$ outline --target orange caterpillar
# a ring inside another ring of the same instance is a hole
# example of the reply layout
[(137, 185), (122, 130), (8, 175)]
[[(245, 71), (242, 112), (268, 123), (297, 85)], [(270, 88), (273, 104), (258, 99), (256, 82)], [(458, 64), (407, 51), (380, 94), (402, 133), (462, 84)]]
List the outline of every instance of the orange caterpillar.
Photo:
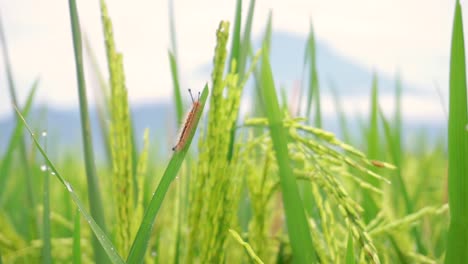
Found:
[(188, 89), (189, 92), (193, 103), (192, 107), (189, 113), (188, 114), (182, 130), (180, 135), (179, 140), (176, 145), (171, 149), (174, 151), (180, 151), (184, 147), (187, 142), (189, 136), (193, 129), (195, 124), (195, 120), (201, 105), (200, 102), (200, 93), (199, 91), (197, 101), (195, 101), (191, 91), (191, 89)]

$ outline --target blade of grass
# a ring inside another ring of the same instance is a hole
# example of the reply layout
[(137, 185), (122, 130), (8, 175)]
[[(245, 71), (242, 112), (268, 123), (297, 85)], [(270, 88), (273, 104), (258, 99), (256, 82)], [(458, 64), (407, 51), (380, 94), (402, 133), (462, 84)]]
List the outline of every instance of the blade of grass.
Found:
[[(322, 126), (320, 110), (320, 104), (317, 69), (316, 68), (316, 55), (315, 40), (312, 23), (311, 22), (309, 36), (306, 44), (304, 62), (304, 69), (308, 61), (309, 67), (309, 86), (307, 100), (306, 117), (309, 121), (311, 111), (312, 103), (312, 99), (315, 99), (315, 104), (316, 108), (314, 120), (315, 120), (315, 126), (319, 128)], [(308, 215), (316, 219), (319, 219), (318, 211), (313, 209), (315, 202), (312, 192), (311, 186), (309, 182), (303, 182), (298, 184), (300, 185), (302, 191), (304, 204)]]
[(175, 56), (170, 50), (168, 53), (170, 63), (172, 79), (173, 80), (174, 96), (176, 112), (177, 124), (179, 124), (183, 123), (183, 107), (179, 81), (177, 64)]
[(169, 21), (170, 31), (171, 49), (176, 60), (176, 62), (178, 57), (177, 48), (177, 39), (176, 34), (175, 19), (174, 6), (174, 2), (173, 0), (169, 0), (168, 3)]
[[(395, 166), (397, 167), (396, 172), (396, 177), (392, 181), (393, 185), (399, 186), (393, 190), (396, 193), (400, 193), (402, 197), (406, 207), (408, 213), (411, 213), (413, 209), (404, 181), (401, 174), (401, 168), (399, 168), (398, 160), (398, 146), (397, 140), (392, 136), (391, 127), (390, 123), (385, 116), (381, 108), (379, 108), (379, 114), (382, 121), (384, 132), (390, 151), (391, 156)], [(396, 207), (398, 202), (394, 201), (396, 204), (392, 205)]]
[(465, 56), (462, 14), (460, 2), (456, 1), (453, 28), (451, 49), (450, 70), (449, 113), (448, 136), (448, 182), (450, 214), (450, 224), (448, 233), (446, 258), (444, 263), (464, 263), (468, 258), (468, 154), (468, 134), (466, 130), (468, 123), (466, 72)]
[[(183, 124), (183, 105), (179, 77), (177, 49), (177, 44), (175, 23), (174, 2), (173, 0), (168, 0), (170, 30), (171, 48), (168, 52), (173, 83), (174, 95), (174, 105), (176, 109), (176, 116), (177, 124)], [(190, 181), (186, 178), (177, 181), (177, 191), (178, 203), (176, 207), (177, 213), (176, 235), (174, 259), (174, 263), (178, 264), (179, 262), (181, 247), (181, 228), (182, 218), (188, 203), (187, 198), (184, 197), (188, 190)]]
[(159, 209), (163, 201), (167, 191), (171, 183), (176, 176), (181, 166), (192, 140), (197, 126), (204, 108), (206, 100), (208, 96), (208, 86), (205, 84), (200, 100), (200, 110), (194, 120), (193, 131), (191, 131), (183, 148), (179, 151), (175, 151), (172, 157), (150, 202), (146, 210), (142, 221), (129, 253), (127, 260), (128, 263), (142, 263), (144, 258), (155, 220)]
[(294, 258), (296, 263), (313, 263), (317, 261), (314, 248), (313, 247), (312, 240), (303, 205), (300, 198), (297, 184), (291, 168), (287, 145), (287, 136), (282, 123), (282, 117), (275, 88), (269, 60), (267, 53), (264, 53), (262, 60), (262, 73), (261, 71), (262, 85), (260, 88), (265, 105), (265, 112), (269, 121), (269, 128), (279, 169), (279, 173), (287, 227)]
[(355, 264), (354, 248), (352, 235), (351, 230), (348, 233), (348, 237), (346, 253), (346, 264)]
[(180, 86), (178, 65), (177, 46), (177, 42), (175, 25), (174, 2), (173, 0), (168, 0), (170, 33), (171, 45), (171, 50), (168, 51), (169, 58), (173, 83), (174, 92), (174, 96), (176, 111), (177, 119), (177, 124), (181, 124), (183, 121), (183, 105)]
[[(234, 25), (233, 36), (231, 45), (230, 58), (228, 61), (228, 72), (232, 72), (232, 61), (235, 60), (237, 65), (239, 63), (241, 52), (240, 54), (241, 36), (241, 27), (242, 17), (241, 18), (242, 11), (242, 0), (237, 0), (236, 4), (235, 15)], [(236, 70), (237, 74), (239, 71), (238, 66)]]
[[(78, 14), (75, 0), (69, 0), (69, 9), (73, 40), (78, 89), (80, 108), (81, 124), (83, 141), (85, 165), (88, 189), (88, 197), (91, 213), (99, 226), (104, 230), (105, 226), (105, 222), (104, 213), (98, 178), (96, 174), (96, 168), (94, 162), (94, 156), (92, 142), (92, 137), (88, 110), (88, 106), (86, 94), (86, 87), (84, 75), (82, 47), (81, 33)], [(104, 253), (96, 240), (101, 239), (97, 236), (93, 241), (93, 247), (96, 263), (106, 263), (106, 258)]]
[[(28, 206), (30, 210), (28, 210), (28, 216), (30, 219), (29, 223), (31, 224), (29, 235), (29, 239), (35, 238), (37, 235), (37, 231), (39, 227), (38, 219), (35, 215), (35, 205), (36, 205), (33, 187), (32, 177), (29, 158), (28, 158), (26, 145), (25, 141), (22, 136), (19, 141), (18, 145), (23, 166), (26, 184)], [(4, 61), (8, 83), (11, 101), (13, 107), (19, 105), (16, 93), (16, 89), (14, 80), (13, 76), (13, 72), (9, 56), (7, 43), (2, 21), (1, 16), (0, 17), (0, 42), (2, 46)], [(19, 123), (19, 120), (16, 121)]]
[(395, 250), (397, 254), (399, 262), (399, 263), (404, 264), (408, 263), (405, 256), (404, 255), (400, 249), (397, 242), (395, 240), (392, 235), (388, 235), (389, 240), (391, 244)]
[(72, 264), (81, 264), (81, 223), (80, 218), (79, 209), (76, 209), (74, 220), (73, 241), (73, 250), (72, 254), (73, 260)]
[(99, 65), (95, 54), (89, 42), (85, 36), (84, 45), (85, 43), (86, 55), (87, 53), (91, 62), (92, 71), (97, 79), (99, 90), (95, 91), (96, 97), (96, 106), (98, 119), (99, 123), (101, 139), (104, 145), (106, 155), (106, 159), (108, 163), (109, 167), (111, 167), (112, 163), (111, 148), (109, 138), (109, 128), (106, 120), (110, 119), (109, 118), (110, 107), (109, 104), (109, 88), (105, 80)]
[(315, 106), (315, 110), (314, 123), (316, 127), (321, 128), (322, 124), (320, 104), (320, 96), (318, 76), (316, 58), (316, 46), (314, 32), (312, 23), (311, 22), (309, 36), (307, 42), (307, 46), (305, 50), (305, 54), (304, 63), (309, 62), (309, 87), (308, 91), (306, 116), (308, 120), (310, 117), (312, 106), (312, 100), (314, 100)]
[(272, 31), (272, 11), (270, 10), (268, 17), (265, 34), (264, 37), (262, 45), (262, 53), (268, 55), (269, 57), (271, 50)]
[(243, 81), (247, 63), (247, 59), (249, 55), (251, 48), (251, 35), (252, 25), (254, 14), (256, 0), (251, 0), (250, 3), (245, 24), (243, 33), (242, 40), (240, 47), (238, 64), (239, 80)]
[[(370, 115), (369, 128), (367, 136), (367, 156), (372, 159), (379, 159), (379, 152), (378, 117), (378, 82), (377, 75), (374, 71), (372, 83), (371, 102), (371, 110)], [(363, 189), (363, 198), (364, 218), (366, 223), (368, 223), (377, 215), (378, 209), (377, 203), (371, 195), (367, 190)], [(374, 187), (379, 188), (379, 182), (374, 178), (370, 177), (366, 177), (366, 180)]]
[(338, 116), (340, 128), (345, 143), (351, 143), (351, 135), (349, 131), (348, 126), (346, 119), (346, 115), (342, 107), (341, 99), (337, 90), (336, 87), (332, 81), (330, 81), (330, 85), (329, 85), (332, 95), (335, 108)]
[[(264, 116), (263, 110), (265, 109), (263, 99), (261, 96), (260, 88), (262, 85), (261, 70), (257, 68), (254, 72), (255, 80), (254, 99), (253, 116)], [(270, 55), (271, 40), (272, 32), (272, 11), (270, 10), (267, 21), (266, 28), (262, 44), (262, 54), (266, 55)], [(259, 131), (255, 131), (255, 135), (259, 133)]]
[[(42, 263), (46, 264), (48, 263), (52, 263), (51, 235), (50, 230), (51, 226), (50, 219), (50, 180), (49, 173), (47, 170), (47, 166), (43, 173), (44, 174), (43, 191), (43, 221), (42, 226), (43, 224), (42, 232), (43, 230), (42, 238), (43, 242), (42, 253)], [(47, 134), (48, 133), (44, 132), (40, 135), (44, 138), (44, 148), (47, 149)]]
[[(13, 163), (14, 151), (19, 145), (22, 139), (23, 131), (23, 126), (22, 122), (16, 122), (15, 126), (14, 131), (9, 141), (9, 145), (8, 146), (2, 162), (0, 166), (0, 175), (2, 175), (0, 178), (0, 186), (6, 186), (7, 180), (9, 175), (10, 169)], [(35, 94), (39, 83), (39, 79), (37, 79), (33, 84), (31, 89), (27, 97), (27, 99), (22, 111), (23, 116), (27, 117), (31, 109), (34, 99)], [(2, 207), (4, 202), (5, 195), (6, 191), (0, 192), (0, 207)]]
[[(386, 118), (381, 108), (379, 106), (379, 114), (383, 124), (384, 132), (390, 151), (391, 156), (395, 166), (397, 167), (394, 178), (392, 179), (392, 183), (393, 193), (396, 194), (400, 193), (403, 199), (405, 205), (406, 213), (409, 214), (413, 213), (413, 205), (409, 196), (402, 174), (401, 165), (402, 167), (401, 158), (400, 158), (402, 154), (401, 149), (401, 145), (399, 145), (399, 141), (401, 137), (398, 136), (398, 122), (396, 122), (395, 127), (395, 136), (392, 136), (391, 128), (390, 124)], [(414, 239), (415, 239), (418, 251), (424, 254), (427, 252), (422, 242), (420, 234), (417, 227), (413, 227), (411, 232)], [(399, 200), (395, 198), (393, 207), (398, 208)], [(400, 251), (397, 247), (396, 252)]]
[[(241, 59), (242, 54), (241, 53), (241, 25), (242, 15), (241, 17), (242, 11), (242, 0), (237, 0), (236, 8), (235, 13), (234, 28), (232, 41), (230, 54), (230, 58), (228, 61), (228, 72), (232, 72), (233, 63), (235, 60), (236, 66), (235, 72), (240, 74), (239, 67), (239, 63)], [(230, 161), (232, 158), (233, 151), (235, 138), (235, 124), (237, 121), (237, 115), (234, 123), (233, 128), (230, 132), (229, 139), (229, 147), (227, 159)], [(239, 83), (243, 81), (239, 78)]]
[(76, 204), (80, 212), (86, 220), (91, 228), (97, 239), (104, 250), (107, 254), (112, 263), (117, 263), (121, 264), (125, 263), (116, 251), (112, 243), (103, 230), (99, 226), (92, 216), (87, 210), (84, 204), (75, 192), (72, 186), (69, 182), (65, 180), (57, 170), (36, 138), (32, 130), (28, 125), (23, 117), (17, 108), (15, 108), (16, 113), (21, 120), (29, 133), (33, 141), (33, 143), (37, 148), (46, 161), (46, 165), (50, 173), (56, 177), (65, 188), (66, 188), (75, 204)]

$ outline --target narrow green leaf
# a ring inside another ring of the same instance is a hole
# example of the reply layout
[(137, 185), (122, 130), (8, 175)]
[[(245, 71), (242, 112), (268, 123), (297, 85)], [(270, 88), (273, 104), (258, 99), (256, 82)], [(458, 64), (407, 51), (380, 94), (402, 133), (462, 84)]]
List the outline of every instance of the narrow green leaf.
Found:
[[(50, 177), (49, 172), (47, 169), (42, 173), (44, 174), (43, 191), (43, 221), (42, 232), (43, 230), (42, 238), (43, 242), (42, 253), (42, 263), (47, 264), (52, 262), (51, 234), (50, 227), (51, 229), (50, 216)], [(45, 143), (44, 144), (44, 148), (47, 148), (47, 134), (43, 134)]]
[[(372, 159), (379, 159), (379, 147), (378, 116), (378, 82), (377, 75), (378, 74), (374, 73), (372, 82), (371, 103), (370, 115), (369, 128), (367, 136), (367, 156)], [(370, 222), (377, 214), (378, 210), (379, 210), (376, 202), (369, 192), (363, 189), (363, 198), (364, 218), (366, 223)], [(379, 183), (377, 179), (370, 177), (366, 177), (366, 179), (372, 186), (377, 188), (379, 187)]]
[(462, 12), (459, 0), (456, 3), (453, 27), (451, 50), (450, 69), (449, 113), (448, 136), (448, 182), (450, 214), (450, 224), (448, 234), (448, 242), (445, 263), (449, 264), (454, 263), (464, 263), (468, 258), (468, 135), (467, 130), (468, 120), (467, 97), (464, 33), (463, 29)]
[(307, 45), (305, 51), (305, 56), (304, 61), (305, 65), (308, 61), (309, 67), (309, 86), (307, 98), (306, 116), (308, 120), (310, 117), (312, 106), (312, 100), (314, 100), (315, 108), (314, 122), (315, 126), (319, 128), (322, 127), (321, 111), (320, 100), (320, 96), (318, 75), (316, 59), (316, 46), (313, 26), (311, 23), (309, 35), (307, 42)]
[[(230, 54), (230, 58), (228, 61), (228, 72), (233, 72), (232, 66), (234, 61), (236, 66), (235, 72), (241, 75), (239, 68), (239, 63), (241, 59), (242, 54), (241, 53), (241, 29), (242, 15), (241, 17), (242, 11), (242, 0), (237, 0), (235, 15), (233, 36), (232, 41)], [(235, 124), (237, 121), (237, 115), (234, 121), (233, 129), (230, 131), (229, 140), (229, 149), (227, 159), (231, 161), (232, 157), (233, 149), (235, 137)], [(239, 78), (239, 83), (241, 83), (243, 79)]]
[(168, 3), (169, 22), (170, 32), (170, 38), (171, 42), (170, 44), (171, 50), (174, 56), (175, 60), (176, 62), (178, 57), (177, 54), (177, 41), (176, 34), (175, 19), (174, 6), (174, 2), (173, 0), (169, 0)]
[(244, 28), (241, 45), (240, 48), (240, 54), (238, 64), (239, 80), (243, 80), (244, 78), (245, 70), (249, 53), (251, 49), (251, 35), (252, 25), (254, 14), (255, 4), (256, 0), (251, 0), (250, 3)]
[[(374, 73), (372, 82), (371, 103), (369, 127), (367, 146), (368, 157), (372, 159), (377, 159), (379, 154), (379, 148), (378, 150), (379, 142), (378, 119), (378, 82), (377, 75), (378, 74)], [(375, 182), (371, 182), (374, 184), (375, 186)]]
[[(38, 217), (35, 216), (35, 211), (36, 200), (35, 195), (33, 190), (33, 186), (32, 175), (25, 141), (22, 135), (19, 140), (19, 144), (20, 158), (23, 164), (24, 173), (26, 182), (28, 207), (29, 208), (28, 213), (29, 221), (31, 225), (29, 235), (29, 239), (36, 238), (39, 226)], [(5, 34), (1, 17), (0, 18), (0, 42), (2, 46), (3, 55), (7, 78), (10, 95), (11, 102), (13, 107), (19, 106), (19, 104), (16, 93), (16, 88), (13, 76), (13, 72), (12, 67), (10, 61), (6, 37)], [(17, 118), (17, 123), (21, 122)]]
[[(81, 123), (84, 152), (84, 156), (88, 189), (88, 197), (91, 213), (99, 226), (103, 229), (105, 228), (104, 210), (103, 209), (99, 183), (94, 162), (95, 158), (93, 152), (91, 128), (89, 118), (88, 106), (86, 94), (86, 86), (84, 74), (81, 33), (77, 9), (75, 0), (69, 0), (69, 9), (73, 40), (78, 89), (80, 108)], [(105, 255), (95, 238), (93, 240), (93, 248), (95, 255), (95, 261), (98, 263), (105, 263), (106, 259)], [(99, 240), (102, 238), (98, 237), (96, 238)]]
[[(254, 103), (253, 116), (264, 116), (263, 110), (265, 109), (263, 99), (261, 96), (260, 87), (262, 86), (261, 69), (256, 69), (254, 73), (255, 77), (255, 86)], [(270, 53), (271, 42), (272, 30), (272, 12), (270, 11), (269, 13), (264, 36), (262, 43), (262, 55), (269, 55)]]
[(260, 90), (264, 99), (265, 109), (264, 109), (269, 121), (269, 129), (272, 140), (276, 158), (278, 163), (280, 180), (287, 227), (294, 258), (296, 263), (313, 263), (317, 261), (307, 220), (303, 205), (299, 195), (298, 187), (291, 167), (287, 144), (288, 138), (283, 126), (283, 116), (280, 110), (269, 60), (267, 53), (264, 52), (262, 62), (262, 86)]
[[(15, 125), (14, 131), (9, 141), (9, 145), (8, 146), (2, 162), (0, 166), (0, 186), (6, 186), (7, 181), (9, 174), (12, 163), (13, 165), (14, 150), (18, 147), (20, 143), (23, 138), (23, 123), (18, 121)], [(34, 99), (35, 94), (39, 83), (39, 79), (37, 79), (33, 84), (31, 89), (28, 94), (27, 99), (22, 111), (23, 116), (27, 117), (31, 109)], [(2, 207), (4, 202), (5, 194), (5, 190), (0, 193), (0, 207)]]
[[(228, 61), (228, 72), (232, 72), (232, 61), (235, 60), (237, 64), (238, 64), (240, 60), (240, 56), (241, 34), (241, 28), (242, 16), (241, 18), (242, 10), (242, 0), (237, 0), (235, 15), (234, 26), (233, 35), (230, 54), (230, 58)], [(237, 66), (236, 72), (239, 72), (239, 68)]]
[(334, 105), (338, 116), (340, 128), (341, 131), (343, 136), (344, 142), (349, 143), (351, 143), (351, 135), (349, 131), (345, 113), (342, 107), (341, 99), (337, 90), (333, 82), (330, 82), (330, 85), (329, 85), (333, 98)]
[(174, 2), (173, 0), (169, 0), (168, 5), (170, 32), (171, 48), (168, 52), (170, 64), (172, 80), (173, 80), (174, 98), (175, 101), (177, 124), (181, 124), (184, 120), (183, 119), (183, 103), (181, 93), (179, 71), (178, 66), (177, 45), (176, 30), (175, 25)]
[[(306, 44), (304, 62), (304, 67), (308, 61), (309, 67), (309, 86), (307, 98), (306, 118), (309, 120), (311, 112), (312, 101), (313, 97), (316, 108), (314, 122), (316, 127), (319, 128), (322, 126), (320, 108), (320, 100), (318, 82), (318, 76), (316, 66), (316, 49), (314, 33), (312, 23), (310, 29), (309, 36)], [(317, 219), (319, 216), (317, 211), (314, 212), (313, 208), (315, 201), (312, 192), (311, 186), (309, 182), (301, 182), (300, 185), (303, 195), (304, 204), (308, 215)]]
[(391, 234), (388, 235), (388, 236), (391, 244), (395, 250), (397, 254), (399, 262), (399, 263), (404, 264), (408, 263), (408, 260), (407, 262), (406, 258), (403, 253), (399, 247), (397, 242), (395, 240)]
[(354, 248), (352, 234), (350, 230), (348, 233), (348, 237), (346, 253), (346, 264), (354, 264), (356, 263), (354, 253)]
[(80, 212), (88, 223), (96, 237), (98, 241), (101, 245), (105, 252), (108, 256), (112, 263), (125, 263), (116, 251), (112, 243), (103, 230), (99, 226), (91, 215), (87, 210), (86, 207), (78, 196), (75, 192), (72, 186), (69, 182), (65, 180), (57, 170), (36, 138), (32, 130), (28, 125), (18, 109), (15, 108), (17, 114), (22, 121), (24, 125), (28, 131), (32, 139), (34, 144), (44, 158), (47, 166), (51, 174), (55, 176), (68, 191), (72, 199), (77, 206)]
[[(392, 181), (392, 186), (394, 195), (398, 197), (396, 198), (402, 197), (405, 205), (406, 213), (409, 214), (413, 213), (413, 205), (410, 198), (408, 193), (407, 188), (402, 175), (401, 160), (399, 157), (402, 155), (401, 150), (401, 146), (399, 146), (399, 141), (402, 136), (398, 136), (398, 124), (395, 124), (396, 130), (395, 136), (392, 135), (390, 123), (386, 118), (381, 108), (379, 108), (379, 114), (383, 124), (384, 129), (384, 133), (386, 137), (387, 143), (389, 147), (391, 156), (394, 162), (396, 167), (396, 171), (395, 176)], [(412, 227), (412, 234), (418, 248), (418, 251), (422, 253), (426, 252), (425, 248), (423, 244), (417, 227)], [(395, 199), (393, 207), (397, 208), (400, 199)]]
[[(379, 114), (382, 121), (385, 137), (386, 135), (387, 145), (389, 146), (390, 152), (392, 159), (395, 163), (396, 169), (396, 177), (392, 182), (392, 186), (398, 186), (398, 188), (394, 190), (396, 193), (400, 193), (403, 198), (408, 213), (411, 213), (413, 209), (404, 181), (401, 174), (401, 168), (399, 168), (397, 163), (398, 157), (398, 152), (397, 139), (394, 138), (392, 134), (391, 126), (389, 122), (385, 116), (381, 108), (379, 108)], [(396, 204), (393, 206), (397, 206)]]
[(171, 72), (173, 82), (174, 94), (175, 106), (176, 110), (177, 124), (181, 124), (183, 121), (183, 107), (181, 94), (181, 90), (179, 80), (177, 64), (176, 59), (174, 55), (170, 50), (168, 54), (170, 62)]
[(74, 220), (73, 241), (73, 250), (72, 254), (73, 258), (73, 264), (81, 264), (81, 222), (79, 209), (76, 209)]
[(270, 10), (267, 21), (266, 29), (262, 45), (263, 48), (262, 49), (263, 54), (265, 54), (269, 56), (271, 51), (272, 30), (272, 11)]
[(206, 85), (201, 95), (200, 102), (201, 106), (199, 111), (195, 117), (194, 122), (193, 129), (190, 133), (184, 146), (180, 151), (175, 151), (172, 157), (150, 202), (145, 212), (143, 219), (133, 243), (127, 259), (127, 263), (142, 263), (144, 258), (145, 254), (152, 231), (153, 226), (159, 209), (163, 201), (167, 191), (171, 183), (176, 176), (181, 166), (192, 140), (197, 126), (204, 108), (206, 100), (208, 96), (208, 86)]
[(109, 118), (110, 109), (109, 90), (108, 84), (106, 82), (99, 65), (95, 54), (93, 49), (90, 44), (86, 37), (84, 41), (87, 56), (88, 55), (91, 62), (92, 71), (96, 76), (98, 83), (97, 87), (99, 87), (95, 101), (96, 101), (96, 106), (101, 138), (102, 142), (103, 142), (106, 155), (106, 159), (110, 168), (112, 166), (112, 162), (111, 149), (109, 137), (109, 127), (107, 121)]

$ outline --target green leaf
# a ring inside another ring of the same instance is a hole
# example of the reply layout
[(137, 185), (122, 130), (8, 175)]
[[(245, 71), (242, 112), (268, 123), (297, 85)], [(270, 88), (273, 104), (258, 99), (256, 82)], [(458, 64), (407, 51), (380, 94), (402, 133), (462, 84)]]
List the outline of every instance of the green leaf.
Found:
[(462, 13), (459, 1), (456, 2), (452, 37), (450, 67), (449, 114), (448, 135), (448, 182), (450, 214), (450, 225), (448, 233), (448, 242), (445, 263), (449, 264), (454, 263), (465, 263), (468, 258), (468, 134), (466, 129), (468, 124), (467, 94), (466, 77), (466, 71)]
[(315, 110), (314, 123), (316, 127), (321, 128), (322, 126), (320, 98), (319, 84), (317, 67), (316, 60), (316, 49), (315, 38), (313, 29), (313, 25), (311, 23), (309, 35), (307, 42), (307, 45), (305, 50), (304, 65), (308, 60), (309, 68), (309, 86), (307, 100), (306, 116), (308, 120), (310, 117), (312, 106), (312, 100), (314, 100), (315, 106)]
[(112, 162), (111, 149), (109, 137), (109, 129), (107, 121), (109, 118), (110, 108), (109, 91), (109, 87), (105, 80), (99, 65), (94, 51), (86, 37), (84, 41), (86, 52), (91, 62), (92, 69), (91, 73), (94, 73), (98, 81), (97, 85), (99, 88), (96, 93), (97, 95), (95, 100), (96, 104), (96, 110), (98, 118), (100, 131), (101, 139), (104, 145), (105, 153), (109, 168), (112, 166)]
[(350, 230), (348, 233), (348, 237), (346, 253), (346, 264), (354, 264), (356, 263), (354, 253), (354, 247), (353, 242), (352, 233)]
[[(228, 72), (232, 72), (232, 61), (235, 60), (237, 64), (239, 63), (240, 59), (241, 31), (241, 27), (242, 17), (241, 18), (242, 10), (242, 0), (237, 0), (236, 8), (235, 13), (234, 28), (232, 41), (230, 58), (228, 61)], [(237, 66), (236, 72), (239, 72), (239, 68)]]
[(288, 138), (283, 126), (283, 116), (280, 110), (270, 64), (267, 53), (264, 52), (262, 62), (262, 73), (261, 71), (262, 85), (260, 90), (264, 99), (265, 107), (265, 112), (268, 118), (270, 131), (276, 158), (278, 163), (280, 180), (282, 191), (284, 208), (286, 216), (286, 222), (294, 259), (296, 263), (312, 263), (317, 262), (313, 246), (312, 240), (303, 205), (299, 195), (298, 187), (291, 167), (287, 144)]
[(72, 186), (69, 182), (65, 180), (57, 170), (36, 138), (32, 130), (28, 125), (18, 109), (15, 109), (17, 114), (22, 121), (29, 133), (32, 139), (34, 144), (37, 148), (44, 158), (48, 167), (50, 172), (54, 175), (67, 190), (75, 204), (76, 204), (80, 212), (88, 223), (100, 244), (109, 257), (112, 263), (117, 263), (121, 264), (125, 263), (116, 251), (112, 243), (105, 233), (99, 226), (94, 219), (87, 210), (84, 204), (75, 192)]
[[(88, 197), (91, 213), (97, 224), (104, 229), (105, 225), (104, 212), (103, 208), (99, 183), (94, 162), (95, 160), (92, 143), (92, 137), (86, 93), (86, 86), (84, 74), (83, 61), (81, 33), (77, 9), (75, 0), (69, 0), (69, 9), (73, 40), (78, 89), (80, 109), (81, 124), (83, 141), (85, 166), (88, 186)], [(103, 251), (95, 239), (93, 241), (93, 248), (95, 255), (95, 261), (98, 263), (105, 263), (106, 259)], [(96, 238), (99, 240), (102, 238), (98, 237)]]
[(248, 56), (251, 48), (251, 35), (252, 25), (254, 14), (255, 4), (256, 0), (251, 0), (250, 3), (244, 28), (241, 45), (240, 48), (240, 52), (238, 64), (239, 80), (244, 80), (245, 70), (246, 65)]
[(73, 264), (81, 264), (81, 225), (79, 209), (76, 209), (74, 220), (73, 241), (73, 250), (72, 254), (73, 258)]
[[(230, 53), (230, 58), (228, 61), (228, 73), (234, 72), (232, 71), (233, 61), (235, 61), (236, 65), (235, 73), (239, 73), (239, 76), (243, 76), (243, 72), (240, 72), (239, 64), (243, 55), (241, 49), (241, 29), (242, 15), (241, 17), (242, 11), (242, 0), (237, 0), (235, 15), (234, 27), (231, 50)], [(237, 120), (237, 115), (234, 121), (233, 128), (230, 132), (229, 139), (229, 149), (227, 159), (230, 160), (232, 159), (233, 150), (235, 138), (235, 124)], [(239, 83), (242, 82), (242, 78), (239, 78)], [(244, 62), (245, 64), (245, 59)]]
[(345, 113), (342, 107), (341, 99), (337, 90), (333, 82), (330, 81), (330, 85), (329, 86), (332, 94), (334, 105), (334, 106), (338, 115), (339, 122), (340, 128), (341, 131), (343, 136), (344, 142), (349, 143), (351, 143), (351, 135), (349, 131)]
[[(367, 138), (367, 156), (372, 159), (379, 159), (379, 146), (378, 115), (378, 82), (377, 75), (378, 74), (374, 73), (372, 82), (371, 105), (369, 127)], [(371, 195), (367, 190), (363, 190), (363, 207), (365, 211), (364, 216), (365, 222), (368, 223), (376, 216), (379, 209), (377, 203)], [(374, 187), (379, 188), (379, 182), (374, 178), (370, 177), (366, 177), (366, 180)]]
[[(8, 146), (2, 162), (0, 166), (0, 175), (2, 175), (0, 178), (0, 186), (6, 186), (7, 181), (9, 174), (11, 166), (13, 163), (14, 151), (19, 145), (23, 139), (23, 129), (24, 127), (22, 122), (18, 119), (15, 126), (14, 131), (9, 141), (9, 145)], [(23, 116), (27, 117), (31, 109), (34, 99), (35, 94), (39, 83), (39, 79), (36, 80), (33, 84), (31, 89), (27, 97), (27, 100), (23, 108), (22, 112)], [(3, 205), (6, 192), (2, 191), (0, 194), (0, 207), (4, 206)]]
[(173, 0), (169, 0), (168, 6), (169, 10), (169, 20), (170, 32), (171, 48), (168, 52), (170, 64), (172, 80), (173, 80), (174, 98), (176, 110), (177, 118), (177, 124), (181, 124), (183, 121), (183, 103), (182, 99), (181, 92), (179, 77), (177, 49), (177, 40), (176, 35), (175, 22), (174, 5)]
[[(29, 234), (29, 239), (37, 238), (37, 231), (39, 227), (38, 217), (35, 214), (36, 199), (33, 190), (33, 182), (30, 164), (29, 160), (25, 141), (22, 136), (19, 140), (19, 145), (20, 157), (23, 164), (24, 173), (25, 177), (27, 193), (28, 211), (28, 215), (31, 226)], [(3, 24), (0, 16), (0, 41), (2, 48), (4, 61), (8, 83), (8, 87), (9, 89), (11, 102), (13, 107), (18, 107), (19, 104), (16, 93), (16, 88), (14, 80), (12, 67), (10, 61), (6, 37), (3, 27)], [(16, 121), (19, 123), (19, 120)]]
[[(43, 242), (42, 253), (42, 263), (47, 264), (52, 262), (51, 234), (50, 227), (51, 229), (50, 216), (50, 178), (49, 171), (47, 170), (43, 172), (44, 176), (43, 189), (43, 222), (42, 233), (43, 231), (42, 238)], [(44, 145), (47, 149), (47, 137), (46, 136)]]
[(143, 219), (133, 243), (129, 254), (127, 260), (128, 263), (142, 263), (144, 258), (144, 257), (152, 231), (153, 226), (157, 215), (168, 189), (171, 183), (176, 176), (181, 166), (192, 140), (207, 98), (208, 94), (208, 86), (206, 85), (201, 95), (200, 102), (201, 105), (198, 113), (195, 117), (194, 122), (193, 129), (188, 136), (186, 143), (182, 149), (174, 152), (172, 157), (152, 198), (145, 212)]
[(176, 59), (174, 55), (170, 50), (168, 54), (170, 62), (171, 72), (173, 82), (174, 92), (174, 96), (175, 104), (177, 119), (177, 123), (180, 124), (183, 122), (183, 107), (179, 81), (178, 70)]

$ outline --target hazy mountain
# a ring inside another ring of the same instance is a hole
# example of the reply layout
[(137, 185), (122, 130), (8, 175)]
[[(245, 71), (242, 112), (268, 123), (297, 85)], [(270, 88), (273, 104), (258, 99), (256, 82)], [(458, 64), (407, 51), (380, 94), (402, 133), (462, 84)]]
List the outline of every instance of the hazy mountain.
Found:
[[(326, 93), (328, 84), (332, 81), (342, 97), (369, 94), (371, 83), (372, 71), (355, 63), (350, 59), (334, 50), (319, 40), (317, 44), (317, 63), (321, 88)], [(29, 119), (34, 128), (38, 131), (47, 130), (51, 140), (47, 141), (50, 149), (58, 153), (64, 149), (76, 148), (75, 150), (81, 152), (81, 123), (78, 109), (68, 110), (49, 109), (45, 111), (36, 108)], [(272, 35), (271, 59), (275, 80), (288, 87), (293, 87), (294, 83), (301, 79), (303, 68), (304, 52), (306, 37), (283, 32), (277, 32)], [(153, 105), (137, 105), (132, 107), (137, 141), (141, 145), (144, 128), (150, 128), (150, 136), (153, 142), (157, 141), (158, 150), (165, 154), (177, 140), (177, 125), (172, 121), (174, 114), (172, 104), (155, 104)], [(11, 116), (0, 121), (0, 151), (3, 151), (8, 143), (14, 122)], [(91, 125), (93, 129), (93, 138), (98, 157), (102, 157), (104, 152), (102, 137), (98, 129), (98, 120), (95, 112), (91, 110)], [(405, 125), (405, 129), (415, 132), (418, 128), (425, 127), (430, 137), (441, 133), (443, 124), (436, 123), (428, 124), (411, 123)], [(395, 82), (393, 76), (388, 76), (381, 74), (379, 78), (379, 84), (380, 94), (393, 94)], [(336, 120), (328, 118), (325, 122), (325, 127), (335, 132), (339, 131)], [(209, 76), (212, 65), (208, 62), (200, 68), (199, 73)], [(418, 93), (417, 89), (405, 86), (405, 92)], [(351, 122), (353, 130), (358, 131), (359, 127), (358, 122)], [(260, 41), (256, 40), (257, 46)]]
[[(370, 92), (373, 70), (365, 67), (357, 63), (349, 58), (344, 54), (339, 53), (324, 42), (319, 39), (316, 41), (317, 65), (320, 87), (325, 93), (329, 88), (330, 84), (332, 83), (341, 96), (367, 94)], [(275, 81), (287, 87), (292, 87), (303, 78), (304, 57), (306, 41), (307, 36), (303, 36), (287, 32), (279, 32), (272, 33), (270, 61), (274, 75)], [(379, 87), (380, 94), (393, 94), (395, 87), (395, 76), (389, 76), (378, 73)], [(212, 69), (212, 64), (210, 60), (199, 69), (200, 74), (208, 75)], [(421, 90), (413, 85), (404, 85), (405, 94), (422, 92)], [(258, 38), (253, 42), (256, 50), (261, 47), (261, 38)], [(308, 81), (307, 74), (304, 83)]]

